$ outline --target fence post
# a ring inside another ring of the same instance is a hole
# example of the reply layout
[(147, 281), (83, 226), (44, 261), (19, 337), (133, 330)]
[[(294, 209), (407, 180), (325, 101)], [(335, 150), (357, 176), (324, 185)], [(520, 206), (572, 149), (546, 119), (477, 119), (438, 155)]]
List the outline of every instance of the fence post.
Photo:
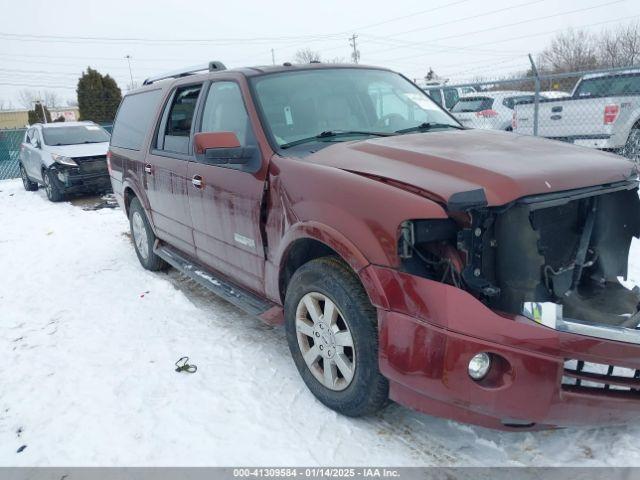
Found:
[(533, 132), (533, 136), (538, 136), (539, 122), (539, 103), (541, 87), (541, 83), (539, 74), (533, 58), (531, 54), (528, 54), (529, 60), (531, 64), (532, 70), (535, 77), (535, 84), (534, 107)]

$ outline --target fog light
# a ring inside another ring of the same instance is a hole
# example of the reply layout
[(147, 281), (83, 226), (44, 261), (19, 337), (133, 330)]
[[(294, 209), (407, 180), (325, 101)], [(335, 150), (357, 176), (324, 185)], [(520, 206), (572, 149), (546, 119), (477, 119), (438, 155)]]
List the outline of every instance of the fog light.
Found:
[(491, 365), (491, 359), (488, 353), (483, 352), (477, 354), (470, 360), (468, 368), (468, 372), (471, 378), (475, 380), (480, 380), (485, 377)]

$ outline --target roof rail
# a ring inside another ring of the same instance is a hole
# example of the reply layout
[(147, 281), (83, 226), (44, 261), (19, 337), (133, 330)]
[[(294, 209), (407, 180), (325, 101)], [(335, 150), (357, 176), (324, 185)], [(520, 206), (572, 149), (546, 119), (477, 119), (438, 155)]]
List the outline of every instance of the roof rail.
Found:
[(144, 80), (143, 85), (148, 85), (161, 80), (173, 78), (178, 78), (194, 74), (200, 72), (208, 71), (210, 72), (226, 70), (225, 65), (219, 61), (210, 61), (208, 65), (197, 66), (189, 67), (169, 72), (159, 75), (150, 77)]

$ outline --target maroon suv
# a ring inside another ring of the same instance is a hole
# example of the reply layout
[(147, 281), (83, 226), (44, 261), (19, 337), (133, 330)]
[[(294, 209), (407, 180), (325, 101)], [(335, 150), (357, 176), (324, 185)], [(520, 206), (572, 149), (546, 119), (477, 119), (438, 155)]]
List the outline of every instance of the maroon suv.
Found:
[(151, 271), (173, 266), (242, 309), (271, 323), (285, 323), (290, 352), (306, 385), (322, 403), (348, 416), (369, 414), (384, 406), (389, 398), (423, 412), (495, 428), (520, 429), (623, 423), (640, 417), (640, 293), (620, 283), (627, 273), (631, 239), (640, 235), (640, 206), (637, 170), (624, 158), (558, 142), (494, 131), (466, 129), (404, 76), (382, 68), (318, 64), (225, 70), (220, 62), (212, 62), (206, 72), (179, 72), (147, 80), (143, 87), (126, 95), (118, 111), (108, 156), (113, 188), (130, 221), (136, 252), (142, 265)]

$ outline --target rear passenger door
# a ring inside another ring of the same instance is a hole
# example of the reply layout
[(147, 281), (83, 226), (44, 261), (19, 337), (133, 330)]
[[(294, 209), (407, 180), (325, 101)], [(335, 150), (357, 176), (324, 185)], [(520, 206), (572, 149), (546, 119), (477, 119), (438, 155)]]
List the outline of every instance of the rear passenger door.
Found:
[(189, 200), (194, 229), (194, 238), (198, 258), (206, 265), (228, 276), (241, 285), (259, 293), (264, 293), (264, 251), (260, 225), (261, 204), (265, 184), (261, 158), (253, 128), (247, 112), (239, 84), (234, 81), (220, 81), (211, 84), (203, 101), (197, 132), (232, 132), (236, 134), (242, 147), (256, 147), (256, 155), (247, 165), (219, 164), (207, 163), (207, 159), (199, 158), (189, 165), (188, 175), (194, 182), (189, 182)]
[(193, 120), (203, 84), (179, 85), (167, 98), (144, 169), (146, 174), (151, 179), (148, 183), (148, 193), (153, 221), (158, 237), (187, 253), (195, 255), (193, 236), (193, 227), (187, 194), (187, 190), (191, 184), (187, 177), (188, 164), (192, 159), (191, 140)]

